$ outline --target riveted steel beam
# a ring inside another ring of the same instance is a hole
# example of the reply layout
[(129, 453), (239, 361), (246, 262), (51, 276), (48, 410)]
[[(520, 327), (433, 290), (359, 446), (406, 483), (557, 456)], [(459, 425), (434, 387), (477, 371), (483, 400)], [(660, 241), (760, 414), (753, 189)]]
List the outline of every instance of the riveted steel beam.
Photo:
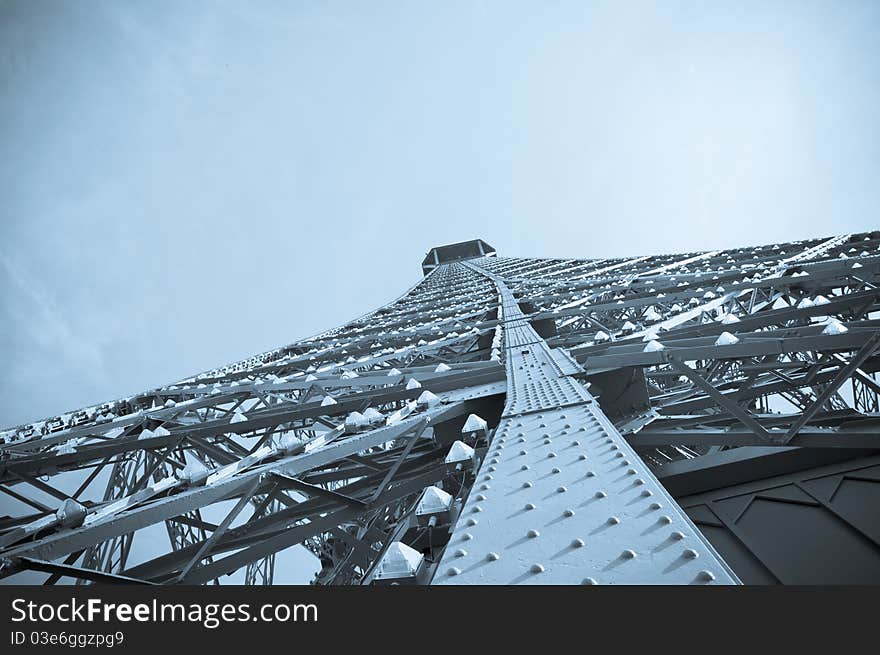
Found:
[(468, 497), (432, 584), (615, 584), (738, 583), (736, 576), (701, 535), (603, 413), (585, 387), (566, 374), (546, 343), (524, 319), (511, 292), (499, 277), (483, 271), (497, 286), (500, 298), (508, 379), (507, 404), (489, 451), (477, 474), (476, 490)]

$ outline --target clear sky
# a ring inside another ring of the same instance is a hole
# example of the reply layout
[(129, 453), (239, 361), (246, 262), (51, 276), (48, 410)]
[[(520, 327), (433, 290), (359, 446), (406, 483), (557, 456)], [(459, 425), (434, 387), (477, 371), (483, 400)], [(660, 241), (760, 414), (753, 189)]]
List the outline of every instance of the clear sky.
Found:
[(481, 236), (505, 255), (603, 257), (735, 246), (877, 228), (880, 179), (880, 3), (874, 1), (598, 2), (222, 2), (0, 0), (0, 425), (7, 426), (150, 388), (314, 334), (389, 301), (419, 278), (421, 257), (432, 246)]

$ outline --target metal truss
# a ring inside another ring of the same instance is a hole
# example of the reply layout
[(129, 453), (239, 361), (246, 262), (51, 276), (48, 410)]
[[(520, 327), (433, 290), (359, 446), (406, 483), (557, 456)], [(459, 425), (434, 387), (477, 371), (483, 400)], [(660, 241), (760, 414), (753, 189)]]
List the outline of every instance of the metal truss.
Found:
[[(216, 584), (240, 570), (245, 584), (272, 584), (278, 553), (301, 545), (321, 561), (314, 584), (702, 583), (880, 581), (878, 440), (880, 232), (727, 250), (598, 260), (503, 258), (482, 240), (434, 248), (423, 261), (424, 278), (398, 299), (343, 326), (164, 387), (0, 432), (0, 489), (6, 498), (0, 524), (0, 577), (38, 570), (48, 585), (62, 581), (158, 584)], [(833, 553), (819, 545), (783, 543), (788, 532), (806, 540), (812, 531), (847, 554), (847, 567), (829, 566)], [(158, 547), (140, 535), (163, 526), (168, 546)]]

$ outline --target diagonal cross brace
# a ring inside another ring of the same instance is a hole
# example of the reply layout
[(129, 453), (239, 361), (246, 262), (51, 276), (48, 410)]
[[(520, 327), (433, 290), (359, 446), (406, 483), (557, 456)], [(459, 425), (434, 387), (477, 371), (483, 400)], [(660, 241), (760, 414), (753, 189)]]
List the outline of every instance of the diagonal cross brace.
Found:
[(184, 567), (178, 577), (177, 582), (185, 582), (189, 573), (196, 564), (209, 554), (213, 546), (226, 531), (231, 523), (251, 500), (251, 499), (263, 482), (261, 475), (253, 483), (250, 487), (240, 498), (236, 504), (210, 536), (202, 545), (194, 556)]
[(839, 388), (848, 379), (853, 375), (865, 360), (872, 356), (880, 341), (880, 330), (868, 339), (846, 366), (839, 371), (835, 377), (809, 407), (807, 407), (780, 441), (783, 445), (788, 443), (808, 421), (812, 418)]
[(772, 435), (753, 417), (736, 403), (721, 393), (698, 373), (689, 367), (683, 361), (671, 356), (667, 359), (671, 366), (684, 375), (722, 407), (728, 411), (757, 435), (769, 443), (774, 441)]
[(358, 499), (315, 485), (310, 484), (298, 479), (279, 472), (273, 472), (269, 475), (277, 480), (281, 487), (294, 489), (302, 491), (311, 496), (320, 496), (343, 502), (348, 505), (364, 507), (366, 503)]
[(428, 425), (428, 420), (423, 420), (414, 428), (414, 432), (412, 436), (401, 454), (388, 471), (383, 479), (369, 499), (369, 503), (373, 503), (377, 498), (383, 494), (394, 477), (400, 467), (409, 455), (412, 449)]

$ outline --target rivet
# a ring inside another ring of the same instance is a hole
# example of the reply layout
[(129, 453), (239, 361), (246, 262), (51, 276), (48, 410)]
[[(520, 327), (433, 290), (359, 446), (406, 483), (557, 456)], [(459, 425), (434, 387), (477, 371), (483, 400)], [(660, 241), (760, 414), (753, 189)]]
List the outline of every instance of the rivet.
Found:
[(478, 524), (478, 521), (475, 519), (471, 518), (467, 520), (467, 525), (470, 526), (474, 526)]
[(556, 474), (561, 473), (561, 469), (555, 467), (550, 471), (554, 474)]
[(685, 539), (685, 534), (679, 531), (676, 531), (672, 533), (671, 537), (675, 540), (681, 540)]
[(684, 556), (688, 559), (695, 559), (699, 557), (699, 553), (695, 550), (693, 549), (686, 549), (684, 552)]
[(466, 540), (465, 541), (474, 539), (473, 538), (473, 535), (470, 533), (464, 533), (462, 536), (462, 540)]
[(598, 491), (594, 494), (595, 498), (603, 498), (607, 497), (607, 493), (603, 491)]
[(525, 442), (526, 440), (526, 439), (521, 437), (521, 438), (518, 439), (518, 442)]
[(480, 487), (480, 490), (486, 490), (490, 489), (490, 485), (486, 484), (482, 484)]
[(582, 539), (579, 538), (575, 538), (571, 543), (571, 547), (576, 548), (584, 547), (585, 543)]
[(630, 549), (628, 549), (623, 551), (621, 555), (622, 558), (627, 559), (631, 559), (636, 557), (636, 552)]
[(586, 477), (593, 477), (595, 476), (595, 472), (591, 471), (589, 471), (586, 473)]
[(597, 585), (598, 583), (595, 579), (591, 577), (587, 577), (582, 580), (581, 584), (586, 585)]
[(535, 563), (530, 568), (531, 572), (536, 574), (541, 573), (545, 570), (543, 566), (539, 563)]
[(458, 549), (455, 553), (456, 558), (457, 557), (464, 557), (468, 554), (466, 550), (462, 549)]
[(619, 452), (615, 454), (615, 458), (618, 458), (623, 457), (623, 454)]
[(491, 472), (492, 472), (496, 471), (496, 467), (494, 466), (489, 466), (487, 470)]
[(587, 455), (585, 454), (580, 454), (578, 458), (580, 460), (585, 460), (587, 459)]
[(474, 513), (478, 513), (483, 511), (481, 507), (479, 506), (474, 506), (471, 511)]
[(653, 493), (651, 490), (647, 489), (646, 489), (641, 492), (641, 496), (645, 497), (649, 497), (653, 495)]
[(714, 574), (710, 571), (704, 570), (699, 573), (699, 579), (703, 581), (708, 582), (713, 581), (715, 578)]
[(650, 504), (650, 509), (655, 510), (661, 509), (663, 505), (657, 502), (654, 502)]
[(537, 530), (531, 529), (527, 532), (527, 536), (531, 538), (535, 538), (539, 536), (540, 534)]
[(628, 476), (629, 475), (633, 475), (636, 474), (636, 470), (631, 468), (627, 471)]
[(556, 453), (554, 452), (549, 452), (547, 456), (548, 458), (552, 458), (556, 457)]
[(525, 505), (525, 509), (528, 510), (534, 510), (536, 507), (536, 505), (532, 503), (528, 503)]
[(520, 470), (526, 471), (524, 470), (529, 470), (529, 465), (525, 464), (523, 465), (522, 465)]
[(478, 494), (475, 499), (478, 501), (484, 501), (486, 500), (486, 496), (482, 494)]
[(524, 450), (521, 450), (519, 454), (519, 455), (523, 456), (527, 454), (528, 451)]
[(607, 518), (607, 523), (610, 525), (616, 525), (620, 523), (620, 519), (614, 516)]
[(447, 575), (451, 576), (455, 576), (461, 573), (460, 569), (456, 567), (452, 567), (447, 570)]
[(567, 490), (568, 489), (564, 486), (561, 486), (557, 488), (557, 492), (562, 493), (566, 492)]
[(573, 446), (579, 446), (581, 441), (575, 440), (571, 442), (572, 447)]
[(491, 475), (486, 475), (485, 477), (484, 475), (484, 480), (492, 480), (493, 478), (493, 476)]
[(570, 517), (574, 516), (575, 512), (571, 509), (565, 509), (562, 514), (566, 517)]
[(665, 524), (669, 524), (673, 521), (672, 520), (669, 516), (665, 515), (663, 515), (658, 519), (660, 523)]
[(497, 561), (500, 557), (497, 553), (493, 552), (491, 552), (487, 554), (486, 559), (489, 561)]

